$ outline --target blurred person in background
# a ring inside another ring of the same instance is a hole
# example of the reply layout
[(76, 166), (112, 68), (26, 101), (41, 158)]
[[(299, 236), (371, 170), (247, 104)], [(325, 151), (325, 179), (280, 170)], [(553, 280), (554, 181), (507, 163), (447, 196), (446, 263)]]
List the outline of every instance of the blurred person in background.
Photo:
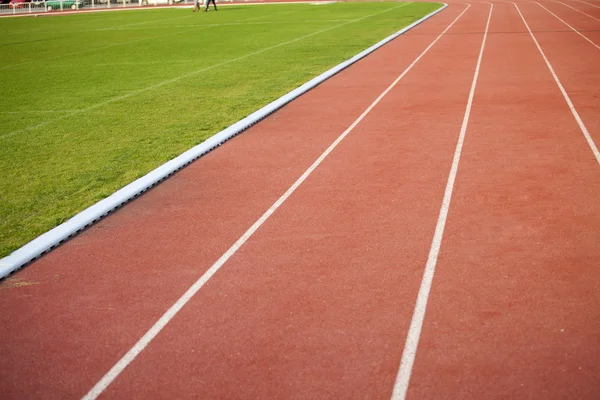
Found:
[(216, 3), (215, 0), (207, 0), (206, 5), (206, 7), (205, 12), (209, 11), (209, 6), (211, 2), (212, 2), (214, 6), (214, 10), (217, 11)]

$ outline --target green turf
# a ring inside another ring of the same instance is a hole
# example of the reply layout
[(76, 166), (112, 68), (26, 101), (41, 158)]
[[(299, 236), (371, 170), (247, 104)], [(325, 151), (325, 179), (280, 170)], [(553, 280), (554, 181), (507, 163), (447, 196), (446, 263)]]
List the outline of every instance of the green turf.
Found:
[(189, 8), (95, 13), (56, 17), (0, 19), (0, 97), (3, 101), (0, 111), (0, 258), (130, 182), (296, 87), (439, 7), (431, 3), (338, 3), (326, 5), (278, 5), (221, 7), (218, 12), (192, 13)]

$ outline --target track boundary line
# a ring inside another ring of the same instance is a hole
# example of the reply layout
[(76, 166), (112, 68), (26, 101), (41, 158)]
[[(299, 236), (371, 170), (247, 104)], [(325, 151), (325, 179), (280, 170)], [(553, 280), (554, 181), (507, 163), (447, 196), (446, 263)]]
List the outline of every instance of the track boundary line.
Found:
[(36, 259), (59, 245), (87, 227), (98, 221), (123, 205), (142, 194), (187, 165), (215, 149), (298, 97), (325, 81), (384, 45), (447, 8), (447, 4), (443, 3), (441, 7), (384, 39), (300, 86), (211, 137), (205, 141), (163, 164), (142, 177), (121, 188), (108, 197), (92, 205), (74, 216), (62, 224), (39, 236), (0, 260), (0, 280), (4, 278), (28, 263)]
[(546, 64), (562, 94), (569, 107), (572, 114), (579, 126), (583, 134), (599, 165), (600, 165), (600, 153), (595, 143), (591, 137), (584, 123), (563, 86), (548, 59), (542, 49), (535, 36), (531, 30), (527, 22), (516, 3), (513, 3), (525, 25), (537, 48)]
[(426, 311), (429, 296), (442, 241), (455, 181), (457, 175), (459, 163), (464, 142), (477, 82), (493, 9), (494, 5), (490, 3), (490, 10), (470, 90), (467, 104), (448, 179), (439, 215), (419, 291), (417, 297), (398, 372), (392, 393), (391, 400), (404, 400), (406, 397)]
[(161, 317), (135, 344), (96, 384), (82, 399), (87, 400), (96, 399), (148, 345), (170, 321), (204, 285), (237, 251), (259, 228), (293, 193), (337, 146), (370, 112), (397, 84), (437, 42), (444, 34), (464, 13), (470, 6), (469, 4), (436, 39), (373, 101), (363, 112), (308, 168), (287, 190), (234, 244), (161, 316)]
[(556, 14), (549, 10), (541, 4), (539, 2), (535, 2), (537, 5), (541, 7), (560, 21), (567, 26), (576, 33), (600, 50), (600, 46), (599, 46), (591, 40), (574, 28), (569, 24), (556, 15)]

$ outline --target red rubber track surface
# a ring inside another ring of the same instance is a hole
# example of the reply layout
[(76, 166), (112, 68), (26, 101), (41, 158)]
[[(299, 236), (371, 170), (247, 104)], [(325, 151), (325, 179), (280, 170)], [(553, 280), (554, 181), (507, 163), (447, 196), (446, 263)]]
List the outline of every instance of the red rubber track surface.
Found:
[[(438, 216), (486, 26), (490, 3), (475, 3), (376, 106), (102, 394), (108, 398), (390, 398)], [(408, 398), (600, 398), (600, 167), (513, 3), (495, 1), (451, 205), (408, 392)], [(468, 5), (458, 2), (323, 84), (0, 284), (0, 398), (76, 398), (85, 395), (180, 296), (240, 237)], [(600, 144), (600, 50), (534, 2), (523, 2), (518, 5), (595, 142)], [(599, 46), (600, 22), (556, 2), (541, 1), (544, 6)], [(595, 17), (594, 7), (571, 0), (560, 1)]]
[[(550, 2), (543, 2), (542, 5), (565, 22), (563, 23), (550, 13), (534, 3), (524, 3), (519, 6), (531, 29), (535, 31), (537, 39), (569, 95), (597, 146), (600, 145), (600, 94), (598, 90), (600, 83), (600, 16), (598, 21), (576, 12), (559, 4)], [(568, 27), (565, 23), (571, 26), (598, 46), (597, 48)], [(579, 9), (577, 4), (571, 6)], [(549, 30), (557, 32), (544, 32)]]
[(596, 0), (591, 1), (583, 0), (585, 1), (575, 0), (563, 1), (570, 6), (587, 14), (589, 14), (596, 18), (600, 18), (600, 2)]
[[(592, 39), (598, 44), (596, 39), (600, 39), (598, 24), (600, 21), (600, 2), (596, 2), (597, 8), (571, 0), (558, 0), (559, 2), (546, 0), (538, 2), (544, 7), (570, 25), (574, 28), (581, 31), (584, 35)], [(559, 21), (562, 25), (561, 30), (568, 29), (563, 23)], [(556, 20), (556, 17), (547, 12), (545, 13)], [(529, 4), (525, 3), (522, 5), (534, 5), (539, 6), (534, 3)], [(542, 17), (543, 13), (538, 16)]]
[[(410, 388), (409, 398), (444, 398), (449, 394), (456, 398), (532, 398), (549, 399), (600, 398), (600, 337), (598, 333), (600, 317), (600, 235), (600, 168), (513, 4), (496, 4), (492, 18), (459, 173)], [(535, 33), (539, 41), (591, 133), (600, 140), (599, 110), (600, 50), (568, 33)], [(518, 4), (532, 31), (552, 28), (553, 16), (533, 3)]]

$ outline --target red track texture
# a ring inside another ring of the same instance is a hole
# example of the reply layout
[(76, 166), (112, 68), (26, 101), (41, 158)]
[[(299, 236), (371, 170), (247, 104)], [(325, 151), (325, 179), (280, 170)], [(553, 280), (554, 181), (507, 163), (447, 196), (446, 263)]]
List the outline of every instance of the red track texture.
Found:
[[(391, 398), (464, 116), (492, 4), (481, 1), (472, 5), (343, 140), (314, 171), (100, 395), (106, 398)], [(408, 390), (407, 398), (600, 398), (600, 166), (514, 4), (494, 2), (456, 181)], [(207, 269), (294, 183), (343, 131), (464, 11), (468, 4), (458, 2), (305, 95), (0, 284), (0, 398), (81, 398), (104, 376)], [(598, 9), (574, 0), (561, 1), (517, 4), (595, 143), (600, 144), (600, 48)]]

